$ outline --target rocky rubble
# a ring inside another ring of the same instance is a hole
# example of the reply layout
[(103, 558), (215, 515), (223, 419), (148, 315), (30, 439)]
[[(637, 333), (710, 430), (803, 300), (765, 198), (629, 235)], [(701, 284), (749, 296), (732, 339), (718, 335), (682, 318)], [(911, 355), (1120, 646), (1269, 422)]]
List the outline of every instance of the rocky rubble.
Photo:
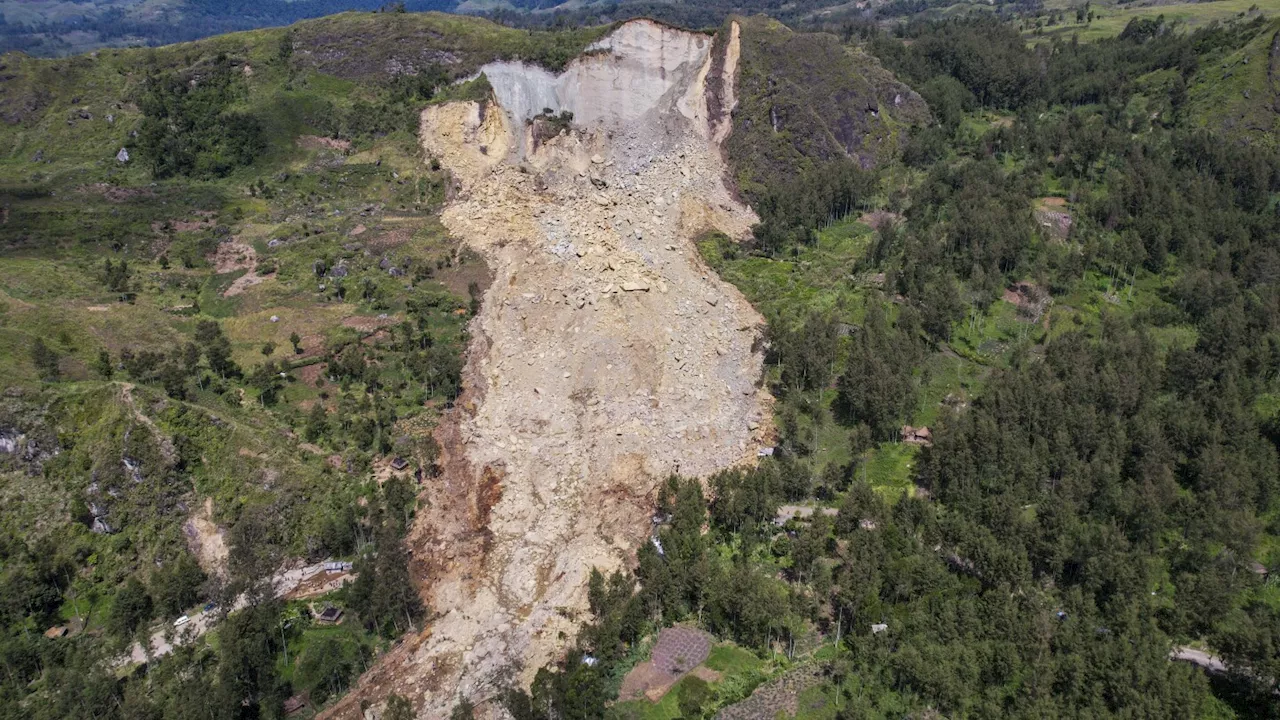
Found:
[[(557, 106), (626, 109), (620, 113), (596, 112), (593, 122), (536, 144), (530, 141), (529, 107), (513, 112), (499, 101), (511, 92), (494, 73), (495, 103), (459, 103), (428, 109), (423, 118), (423, 146), (455, 175), (457, 195), (442, 217), (448, 229), (485, 257), (495, 277), (473, 326), (461, 408), (440, 435), (446, 450), (444, 479), (426, 492), (433, 511), (423, 513), (411, 539), (436, 617), (429, 628), (364, 680), (364, 692), (393, 691), (413, 699), (421, 717), (443, 717), (460, 696), (484, 701), (508, 682), (525, 684), (571, 640), (586, 608), (586, 581), (593, 566), (608, 572), (624, 565), (647, 533), (656, 484), (670, 472), (699, 476), (755, 458), (772, 400), (760, 386), (762, 320), (739, 293), (703, 265), (692, 240), (712, 228), (741, 238), (757, 218), (724, 187), (725, 169), (703, 98), (711, 39), (637, 20), (601, 42), (609, 49), (565, 70), (577, 77), (566, 92), (587, 92)], [(611, 105), (611, 92), (630, 93), (643, 82), (649, 106)]]
[[(656, 484), (669, 473), (701, 475), (754, 459), (773, 400), (760, 385), (762, 320), (741, 295), (702, 264), (693, 239), (710, 228), (744, 237), (756, 217), (724, 187), (724, 163), (713, 134), (724, 118), (708, 118), (704, 81), (710, 67), (711, 38), (638, 20), (615, 30), (594, 53), (574, 62), (537, 102), (508, 100), (524, 91), (503, 84), (514, 73), (493, 72), (494, 98), (488, 105), (458, 102), (425, 110), (421, 130), (425, 149), (453, 173), (456, 194), (443, 215), (444, 224), (487, 260), (495, 279), (474, 322), (460, 409), (441, 431), (445, 476), (425, 493), (432, 510), (422, 513), (411, 540), (434, 618), (427, 630), (382, 661), (333, 715), (353, 714), (361, 697), (378, 703), (391, 691), (412, 699), (421, 717), (443, 717), (461, 696), (484, 702), (508, 682), (526, 684), (571, 641), (586, 609), (586, 582), (592, 566), (607, 571), (624, 566), (648, 531)], [(550, 98), (551, 109), (577, 108), (592, 120), (535, 144), (529, 116)]]

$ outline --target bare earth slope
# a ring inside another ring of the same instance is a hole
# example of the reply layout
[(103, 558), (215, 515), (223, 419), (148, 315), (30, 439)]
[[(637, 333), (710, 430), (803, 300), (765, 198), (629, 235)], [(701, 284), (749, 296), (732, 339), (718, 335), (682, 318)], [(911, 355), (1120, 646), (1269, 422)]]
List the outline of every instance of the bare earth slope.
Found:
[[(429, 108), (422, 117), (422, 142), (455, 175), (458, 193), (442, 218), (449, 229), (485, 256), (495, 276), (476, 321), (465, 376), (467, 389), (450, 426), (441, 431), (446, 457), (446, 475), (429, 489), (412, 542), (435, 618), (423, 633), (389, 654), (334, 713), (355, 715), (360, 698), (378, 704), (392, 690), (412, 699), (420, 717), (443, 717), (458, 699), (487, 700), (505, 683), (528, 684), (537, 668), (555, 658), (572, 639), (586, 607), (586, 580), (593, 565), (607, 571), (621, 567), (647, 534), (656, 482), (672, 472), (701, 476), (755, 457), (772, 400), (759, 384), (761, 319), (740, 294), (702, 265), (691, 240), (709, 228), (742, 237), (757, 218), (725, 188), (722, 154), (712, 136), (724, 117), (708, 118), (705, 79), (711, 67), (712, 38), (637, 20), (620, 27), (558, 75), (509, 63), (485, 66), (496, 99), (486, 105), (457, 103)], [(545, 140), (530, 117), (544, 109), (574, 111), (575, 129)], [(733, 86), (736, 31), (726, 47), (720, 86)]]

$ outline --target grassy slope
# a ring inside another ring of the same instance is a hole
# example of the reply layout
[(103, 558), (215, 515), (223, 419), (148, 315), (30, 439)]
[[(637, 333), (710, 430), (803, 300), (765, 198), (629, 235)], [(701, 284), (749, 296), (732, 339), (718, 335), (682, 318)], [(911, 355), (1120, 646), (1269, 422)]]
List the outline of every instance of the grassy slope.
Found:
[(1024, 34), (1034, 42), (1045, 42), (1056, 37), (1066, 41), (1076, 34), (1084, 42), (1118, 35), (1133, 18), (1154, 18), (1163, 15), (1168, 23), (1178, 22), (1190, 30), (1215, 22), (1219, 23), (1239, 18), (1251, 19), (1260, 13), (1270, 17), (1280, 11), (1280, 4), (1273, 0), (1218, 0), (1196, 3), (1106, 4), (1094, 2), (1091, 6), (1095, 13), (1094, 21), (1082, 25), (1075, 23), (1074, 7), (1082, 3), (1061, 0), (1045, 3), (1046, 7), (1065, 10), (1067, 16), (1065, 24), (1044, 28), (1040, 34), (1029, 27)]
[(1272, 22), (1243, 48), (1223, 59), (1221, 63), (1202, 67), (1188, 89), (1192, 114), (1202, 126), (1213, 128), (1224, 128), (1252, 142), (1273, 144), (1280, 125), (1280, 77), (1272, 78), (1273, 71), (1280, 70), (1280, 58), (1273, 58), (1272, 47), (1280, 27), (1280, 22)]
[(889, 158), (899, 146), (902, 126), (926, 120), (929, 112), (920, 97), (882, 68), (874, 57), (843, 45), (833, 35), (793, 32), (778, 22), (762, 16), (738, 19), (742, 28), (742, 46), (737, 87), (738, 105), (734, 113), (734, 131), (725, 144), (739, 187), (749, 195), (816, 162), (849, 156), (868, 164)]
[[(444, 197), (445, 175), (427, 168), (412, 127), (357, 141), (348, 153), (298, 139), (318, 132), (313, 125), (321, 108), (379, 101), (392, 74), (441, 63), (453, 77), (464, 77), (492, 58), (519, 58), (556, 68), (608, 28), (553, 34), (506, 29), (478, 18), (351, 13), (279, 29), (265, 29), (156, 49), (104, 50), (92, 56), (46, 60), (4, 55), (0, 101), (0, 387), (11, 389), (0, 412), (0, 427), (60, 439), (61, 452), (41, 469), (0, 455), (0, 528), (74, 560), (80, 571), (61, 613), (66, 619), (91, 611), (89, 629), (100, 627), (117, 584), (133, 573), (147, 581), (156, 562), (169, 561), (188, 544), (182, 525), (209, 498), (217, 524), (229, 528), (248, 508), (269, 506), (280, 519), (277, 540), (287, 554), (302, 555), (328, 518), (370, 492), (367, 453), (338, 446), (307, 448), (297, 436), (311, 404), (337, 405), (338, 387), (315, 382), (326, 343), (360, 339), (383, 371), (384, 395), (397, 412), (397, 453), (411, 454), (437, 418), (441, 400), (408, 379), (386, 334), (373, 334), (375, 326), (401, 320), (409, 294), (436, 293), (449, 298), (425, 319), (436, 343), (460, 351), (470, 282), (485, 283), (485, 265), (446, 235), (435, 214)], [(148, 71), (185, 70), (205, 63), (225, 53), (240, 69), (244, 92), (236, 107), (262, 119), (269, 140), (266, 156), (222, 179), (153, 181), (135, 149), (128, 165), (115, 160), (143, 119), (138, 108)], [(222, 395), (196, 388), (185, 402), (169, 399), (161, 389), (101, 377), (94, 365), (99, 350), (169, 351), (190, 340), (199, 319), (218, 319), (232, 344), (233, 359), (247, 371), (264, 360), (263, 343), (276, 344), (270, 357), (294, 366), (275, 409), (263, 411), (255, 389), (237, 381)], [(94, 535), (82, 519), (92, 480), (113, 477), (145, 438), (152, 451), (142, 484), (124, 483), (107, 501), (116, 535)], [(208, 253), (230, 238), (255, 249), (260, 265), (278, 269), (270, 279), (230, 298), (222, 293), (248, 269), (219, 272)], [(107, 290), (100, 273), (104, 258), (130, 263), (132, 303)], [(30, 353), (37, 337), (61, 354), (59, 382), (40, 383)], [(349, 294), (340, 300), (312, 270), (316, 259), (346, 263)], [(369, 641), (355, 623), (350, 631), (303, 629), (298, 651), (327, 631), (361, 644)], [(378, 265), (383, 258), (416, 269), (404, 278), (393, 277)], [(277, 58), (284, 34), (292, 33), (294, 53), (287, 63)], [(161, 449), (177, 445), (187, 449), (186, 468)], [(351, 462), (338, 470), (327, 461), (329, 453), (342, 453)], [(379, 296), (365, 301), (358, 290), (368, 280)], [(288, 340), (296, 331), (306, 352), (295, 354)]]

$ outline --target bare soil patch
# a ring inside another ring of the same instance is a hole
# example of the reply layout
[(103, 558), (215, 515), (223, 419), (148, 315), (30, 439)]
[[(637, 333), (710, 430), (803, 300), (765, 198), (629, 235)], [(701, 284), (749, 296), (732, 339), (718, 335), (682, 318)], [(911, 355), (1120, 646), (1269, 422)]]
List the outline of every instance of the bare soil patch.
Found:
[(351, 142), (347, 140), (316, 136), (314, 135), (304, 135), (297, 138), (297, 144), (304, 149), (325, 149), (343, 152), (350, 152), (352, 147)]
[(673, 627), (662, 630), (651, 652), (651, 658), (639, 664), (629, 672), (623, 681), (619, 696), (621, 700), (645, 698), (652, 702), (658, 702), (673, 685), (685, 675), (698, 669), (704, 670), (718, 679), (719, 674), (706, 668), (697, 668), (709, 657), (712, 641), (711, 636), (700, 630), (684, 627)]
[(212, 519), (213, 507), (211, 498), (207, 498), (198, 512), (194, 513), (184, 526), (184, 531), (189, 547), (203, 570), (210, 575), (221, 575), (225, 573), (227, 565), (228, 551), (224, 536), (225, 531), (217, 526)]
[(390, 339), (390, 333), (384, 329), (380, 329), (361, 339), (361, 345), (371, 346), (379, 344)]
[(144, 187), (125, 187), (115, 186), (104, 183), (97, 183), (90, 185), (82, 186), (79, 191), (89, 194), (101, 195), (105, 199), (111, 202), (120, 203), (139, 197), (154, 197), (155, 193), (152, 189)]
[(703, 665), (700, 665), (691, 671), (691, 674), (709, 683), (715, 683), (722, 679), (722, 673), (711, 669)]
[(493, 281), (493, 274), (485, 262), (477, 262), (455, 263), (436, 272), (434, 279), (442, 284), (455, 294), (461, 297), (468, 297), (471, 284), (474, 283), (482, 293), (487, 290)]
[(1042, 301), (1049, 294), (1033, 283), (1025, 282), (1019, 282), (1003, 291), (1002, 299), (1019, 307), (1030, 306)]
[(269, 276), (259, 275), (252, 271), (250, 271), (233, 281), (222, 294), (225, 297), (233, 297), (241, 294), (251, 288), (264, 282), (273, 276)]
[(1006, 289), (1002, 295), (1004, 301), (1014, 305), (1018, 308), (1017, 316), (1019, 320), (1027, 322), (1039, 322), (1042, 318), (1047, 321), (1046, 311), (1052, 303), (1052, 298), (1048, 291), (1033, 283), (1025, 282), (1020, 282)]
[(328, 363), (320, 363), (315, 363), (298, 368), (295, 372), (298, 378), (307, 385), (314, 386), (317, 379), (323, 377)]
[(388, 315), (384, 317), (352, 316), (342, 319), (343, 326), (355, 329), (361, 332), (372, 333), (389, 326), (394, 325), (400, 321), (399, 315)]
[[(398, 228), (379, 232), (367, 241), (368, 248), (374, 252), (385, 252), (401, 246), (409, 242), (414, 234), (414, 230), (409, 228)], [(353, 229), (352, 235), (356, 234)]]
[(858, 221), (874, 229), (878, 230), (886, 225), (899, 223), (903, 219), (900, 214), (882, 210), (875, 210), (875, 211), (864, 213), (858, 218)]
[(1067, 199), (1060, 197), (1046, 197), (1038, 200), (1034, 212), (1035, 221), (1055, 240), (1064, 240), (1069, 236), (1073, 223), (1073, 216), (1067, 205)]
[(220, 244), (217, 249), (208, 259), (218, 274), (228, 273), (244, 270), (245, 274), (235, 279), (221, 294), (225, 297), (233, 297), (241, 294), (250, 288), (270, 279), (274, 275), (260, 275), (256, 272), (257, 256), (253, 247), (237, 238), (233, 238)]
[(251, 246), (236, 239), (230, 239), (220, 244), (213, 254), (207, 258), (217, 273), (222, 274), (244, 269), (252, 269), (256, 263), (256, 252)]
[(675, 682), (674, 678), (659, 669), (650, 661), (646, 660), (636, 665), (624, 678), (619, 694), (619, 701), (634, 700), (643, 698), (656, 703)]

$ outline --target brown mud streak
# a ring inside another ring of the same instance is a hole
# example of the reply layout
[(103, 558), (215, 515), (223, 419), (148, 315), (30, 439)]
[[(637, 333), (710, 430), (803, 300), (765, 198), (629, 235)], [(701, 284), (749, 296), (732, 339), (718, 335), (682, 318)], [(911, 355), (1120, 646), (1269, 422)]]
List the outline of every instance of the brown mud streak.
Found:
[(420, 504), (431, 510), (421, 514), (410, 532), (407, 542), (414, 551), (414, 574), (429, 609), (434, 608), (432, 591), (437, 580), (452, 570), (458, 558), (465, 558), (479, 566), (482, 562), (474, 562), (486, 553), (484, 547), (490, 542), (488, 522), (492, 507), (501, 496), (501, 478), (486, 466), (485, 477), (495, 475), (497, 495), (490, 494), (486, 502), (481, 496), (481, 488), (473, 482), (474, 474), (460, 430), (466, 417), (472, 416), (483, 400), (486, 384), (482, 374), (477, 371), (477, 360), (488, 353), (490, 342), (475, 322), (471, 322), (472, 338), (464, 367), (463, 391), (434, 433), (441, 448), (440, 464), (442, 471), (439, 477), (426, 484), (420, 496)]
[[(485, 381), (475, 360), (488, 354), (489, 342), (475, 322), (463, 372), (463, 391), (433, 433), (442, 451), (438, 462), (442, 470), (439, 477), (427, 483), (419, 495), (420, 510), (406, 542), (411, 550), (411, 573), (428, 612), (427, 627), (420, 633), (409, 633), (360, 678), (351, 691), (332, 707), (321, 713), (319, 717), (347, 720), (364, 720), (361, 702), (369, 697), (385, 697), (399, 688), (398, 680), (407, 668), (420, 669), (411, 660), (430, 636), (430, 623), (437, 615), (434, 592), (438, 580), (452, 573), (461, 562), (480, 569), (489, 542), (488, 517), (501, 492), (501, 478), (486, 467), (486, 477), (495, 477), (486, 503), (482, 500), (461, 434), (462, 423), (484, 399)], [(433, 663), (424, 675), (421, 689), (426, 692), (442, 692), (453, 678), (461, 658), (452, 657)], [(410, 697), (416, 706), (421, 697)], [(468, 575), (473, 582), (479, 578)]]

